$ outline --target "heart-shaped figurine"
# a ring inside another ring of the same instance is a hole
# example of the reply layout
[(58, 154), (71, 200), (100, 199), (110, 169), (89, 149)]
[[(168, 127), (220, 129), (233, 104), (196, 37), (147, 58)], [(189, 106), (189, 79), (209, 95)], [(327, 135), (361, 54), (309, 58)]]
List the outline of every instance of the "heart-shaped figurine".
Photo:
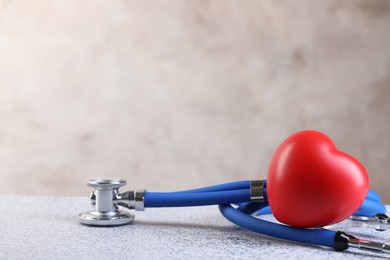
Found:
[(268, 172), (267, 185), (267, 194), (271, 209), (276, 219), (281, 222), (295, 227), (320, 227), (340, 222), (354, 213), (364, 201), (368, 191), (369, 181), (367, 173), (362, 164), (351, 156), (338, 150), (330, 138), (318, 131), (306, 130), (292, 135), (285, 140), (278, 148), (272, 158)]

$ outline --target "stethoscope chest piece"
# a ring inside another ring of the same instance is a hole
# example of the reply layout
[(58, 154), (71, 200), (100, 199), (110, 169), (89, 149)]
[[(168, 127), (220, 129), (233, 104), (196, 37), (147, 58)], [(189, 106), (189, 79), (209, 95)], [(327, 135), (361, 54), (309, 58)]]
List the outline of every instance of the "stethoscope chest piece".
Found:
[(125, 180), (116, 178), (112, 179), (100, 178), (95, 178), (97, 179), (92, 179), (88, 182), (88, 186), (94, 188), (94, 190), (91, 194), (91, 202), (95, 209), (93, 210), (81, 213), (78, 216), (80, 223), (83, 224), (93, 226), (114, 226), (123, 225), (131, 223), (134, 219), (134, 215), (126, 211), (119, 211), (116, 203), (116, 199), (118, 194), (118, 189), (126, 184)]

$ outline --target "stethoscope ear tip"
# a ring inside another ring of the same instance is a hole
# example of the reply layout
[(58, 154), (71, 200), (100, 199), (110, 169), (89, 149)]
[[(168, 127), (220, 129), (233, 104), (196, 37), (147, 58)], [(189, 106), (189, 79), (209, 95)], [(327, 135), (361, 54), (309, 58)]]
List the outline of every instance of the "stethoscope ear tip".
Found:
[(351, 220), (360, 221), (363, 223), (367, 224), (368, 227), (375, 227), (375, 230), (378, 231), (385, 231), (390, 229), (390, 217), (383, 213), (379, 213), (374, 216), (375, 217), (361, 216), (360, 215), (352, 216), (350, 218)]
[(390, 216), (389, 218), (386, 214), (380, 213), (376, 215), (375, 218), (377, 220), (377, 224), (375, 229), (378, 231), (384, 231), (390, 229)]

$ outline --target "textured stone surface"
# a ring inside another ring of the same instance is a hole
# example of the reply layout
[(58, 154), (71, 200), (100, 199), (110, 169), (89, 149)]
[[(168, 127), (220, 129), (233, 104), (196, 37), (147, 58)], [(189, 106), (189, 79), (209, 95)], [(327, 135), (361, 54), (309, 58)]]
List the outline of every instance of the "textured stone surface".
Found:
[[(172, 208), (148, 209), (144, 212), (136, 212), (136, 219), (133, 224), (119, 227), (87, 227), (78, 223), (77, 214), (89, 210), (90, 206), (86, 197), (0, 196), (0, 242), (0, 259), (23, 259), (27, 257), (31, 259), (218, 259), (251, 259), (255, 258), (268, 259), (372, 259), (387, 258), (388, 254), (373, 253), (356, 249), (351, 249), (341, 253), (329, 248), (296, 243), (268, 237), (245, 230), (232, 224), (219, 213), (217, 206), (190, 208)], [(372, 228), (364, 227), (364, 223), (347, 220), (332, 227), (331, 229), (345, 231), (359, 237), (382, 242), (390, 240), (390, 231), (378, 232)], [(271, 221), (276, 221), (268, 215), (261, 217)]]
[(366, 167), (370, 175), (372, 188), (380, 192), (386, 201), (390, 202), (388, 171), (390, 167), (390, 50), (390, 2), (386, 0), (336, 1), (305, 0), (293, 1), (90, 1), (34, 1), (0, 0), (0, 178), (0, 194), (55, 194), (80, 195), (86, 192), (85, 181), (93, 176), (114, 175), (131, 180), (132, 187), (146, 187), (152, 190), (182, 189), (227, 181), (265, 177), (270, 159), (275, 148), (290, 134), (301, 129), (317, 129), (329, 135), (341, 149), (358, 158)]

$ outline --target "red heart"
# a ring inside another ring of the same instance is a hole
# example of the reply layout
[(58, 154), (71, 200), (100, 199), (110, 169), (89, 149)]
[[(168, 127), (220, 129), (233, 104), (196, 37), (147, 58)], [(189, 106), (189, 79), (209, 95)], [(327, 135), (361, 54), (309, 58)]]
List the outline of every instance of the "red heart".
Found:
[(351, 156), (338, 150), (330, 138), (320, 132), (308, 130), (297, 133), (287, 138), (277, 149), (271, 161), (268, 173), (267, 184), (267, 193), (270, 206), (275, 217), (279, 222), (298, 227), (319, 227), (336, 223), (345, 219), (354, 213), (363, 202), (368, 191), (369, 180), (365, 167)]

